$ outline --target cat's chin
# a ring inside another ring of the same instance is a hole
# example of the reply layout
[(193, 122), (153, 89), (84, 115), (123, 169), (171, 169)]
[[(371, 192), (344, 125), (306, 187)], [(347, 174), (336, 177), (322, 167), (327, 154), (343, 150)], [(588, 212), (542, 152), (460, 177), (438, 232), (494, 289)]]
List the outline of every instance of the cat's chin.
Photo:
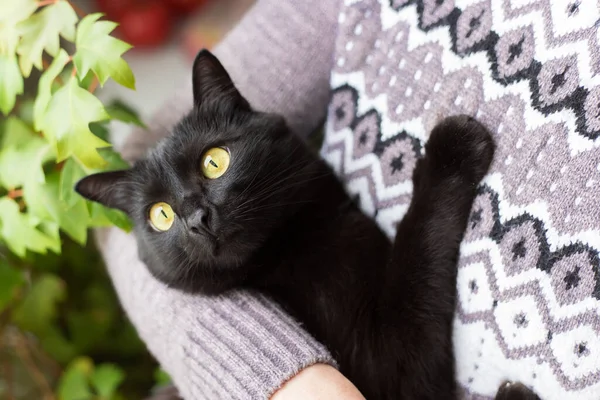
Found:
[(187, 266), (185, 271), (178, 271), (168, 268), (166, 263), (157, 262), (158, 260), (152, 261), (144, 261), (152, 275), (157, 279), (165, 284), (169, 287), (191, 293), (201, 293), (207, 295), (217, 295), (235, 287), (241, 286), (244, 282), (247, 275), (245, 270), (241, 266), (209, 263), (197, 263)]
[(138, 257), (145, 264), (152, 275), (157, 279), (170, 287), (188, 292), (209, 294), (213, 295), (221, 293), (233, 287), (242, 285), (249, 273), (247, 260), (239, 257), (239, 254), (225, 246), (217, 246), (209, 248), (205, 246), (195, 246), (190, 254), (181, 249), (172, 253), (173, 257), (162, 254), (145, 245), (141, 239), (138, 243)]

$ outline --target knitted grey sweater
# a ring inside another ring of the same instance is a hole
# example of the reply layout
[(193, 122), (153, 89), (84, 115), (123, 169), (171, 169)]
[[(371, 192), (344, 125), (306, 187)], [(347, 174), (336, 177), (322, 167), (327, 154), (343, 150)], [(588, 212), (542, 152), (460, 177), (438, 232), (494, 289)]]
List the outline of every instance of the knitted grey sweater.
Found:
[[(490, 398), (504, 379), (519, 380), (532, 387), (544, 399), (600, 399), (600, 213), (597, 200), (600, 193), (600, 67), (599, 34), (600, 6), (593, 0), (309, 0), (299, 1), (261, 0), (216, 51), (242, 92), (257, 109), (280, 112), (300, 135), (308, 133), (323, 119), (329, 101), (325, 143), (322, 153), (361, 204), (391, 237), (407, 208), (412, 190), (411, 176), (417, 156), (430, 130), (440, 118), (457, 113), (473, 114), (494, 132), (498, 147), (491, 172), (481, 186), (460, 253), (455, 338), (458, 380), (467, 398)], [(241, 291), (214, 299), (186, 295), (169, 289), (152, 279), (137, 257), (134, 238), (115, 229), (105, 231), (99, 241), (123, 305), (152, 352), (172, 376), (183, 396), (190, 399), (216, 398), (265, 399), (286, 380), (303, 367), (317, 361), (332, 362), (329, 354), (271, 301), (257, 294)], [(189, 84), (158, 113), (150, 133), (135, 132), (123, 152), (130, 161), (140, 156), (192, 105)]]

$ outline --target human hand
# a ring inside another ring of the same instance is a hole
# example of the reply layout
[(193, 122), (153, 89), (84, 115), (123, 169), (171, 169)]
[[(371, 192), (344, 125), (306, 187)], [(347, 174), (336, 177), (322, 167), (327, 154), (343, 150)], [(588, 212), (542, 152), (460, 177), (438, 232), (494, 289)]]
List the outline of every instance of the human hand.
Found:
[(314, 364), (301, 371), (284, 384), (271, 398), (271, 400), (334, 400), (338, 399), (349, 400), (364, 400), (365, 398), (352, 383), (337, 370), (331, 366), (326, 364)]

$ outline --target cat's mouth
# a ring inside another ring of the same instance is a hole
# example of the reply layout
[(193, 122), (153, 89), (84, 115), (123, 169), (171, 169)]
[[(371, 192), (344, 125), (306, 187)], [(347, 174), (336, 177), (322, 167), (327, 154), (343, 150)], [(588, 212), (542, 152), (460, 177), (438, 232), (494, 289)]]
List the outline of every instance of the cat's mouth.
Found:
[(207, 228), (203, 227), (198, 227), (200, 228), (192, 228), (192, 232), (195, 234), (203, 235), (207, 237), (212, 240), (218, 241), (218, 237), (211, 231)]
[(199, 227), (196, 229), (192, 229), (192, 233), (197, 239), (200, 238), (207, 244), (209, 249), (213, 256), (217, 256), (219, 252), (219, 239), (217, 235), (206, 227)]

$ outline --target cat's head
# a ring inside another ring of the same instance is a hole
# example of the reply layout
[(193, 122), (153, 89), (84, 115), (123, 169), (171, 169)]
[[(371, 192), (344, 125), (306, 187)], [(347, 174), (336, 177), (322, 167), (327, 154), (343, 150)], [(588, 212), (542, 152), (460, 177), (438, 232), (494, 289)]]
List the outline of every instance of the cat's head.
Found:
[(302, 202), (304, 187), (317, 170), (316, 159), (297, 136), (291, 134), (282, 117), (254, 111), (236, 88), (220, 62), (210, 52), (203, 50), (196, 58), (193, 68), (194, 108), (174, 128), (172, 134), (129, 170), (101, 173), (85, 177), (76, 186), (77, 192), (89, 199), (126, 212), (134, 221), (140, 256), (155, 276), (170, 285), (184, 289), (216, 292), (240, 282), (249, 271), (244, 270), (246, 263), (281, 223), (291, 216)]

